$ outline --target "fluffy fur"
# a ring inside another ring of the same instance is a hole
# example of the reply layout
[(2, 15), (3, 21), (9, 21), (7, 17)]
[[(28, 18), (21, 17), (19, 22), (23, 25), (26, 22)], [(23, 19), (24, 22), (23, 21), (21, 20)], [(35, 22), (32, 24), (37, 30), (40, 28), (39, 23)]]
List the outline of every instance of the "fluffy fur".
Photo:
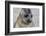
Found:
[(22, 8), (22, 9), (18, 17), (17, 18), (15, 27), (31, 27), (32, 25), (32, 14), (30, 9), (28, 8)]

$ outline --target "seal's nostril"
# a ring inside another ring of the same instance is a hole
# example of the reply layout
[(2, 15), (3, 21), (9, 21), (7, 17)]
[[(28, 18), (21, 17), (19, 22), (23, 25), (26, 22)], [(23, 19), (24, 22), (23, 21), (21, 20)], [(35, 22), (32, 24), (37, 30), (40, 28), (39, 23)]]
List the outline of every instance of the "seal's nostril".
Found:
[(29, 18), (27, 21), (27, 22), (31, 22)]

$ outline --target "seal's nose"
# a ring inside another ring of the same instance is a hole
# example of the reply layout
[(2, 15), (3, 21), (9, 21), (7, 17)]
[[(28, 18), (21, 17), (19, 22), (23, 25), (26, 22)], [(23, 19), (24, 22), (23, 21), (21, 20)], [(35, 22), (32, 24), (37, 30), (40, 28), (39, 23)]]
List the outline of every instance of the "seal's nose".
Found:
[(30, 22), (30, 19), (26, 20), (29, 22)]

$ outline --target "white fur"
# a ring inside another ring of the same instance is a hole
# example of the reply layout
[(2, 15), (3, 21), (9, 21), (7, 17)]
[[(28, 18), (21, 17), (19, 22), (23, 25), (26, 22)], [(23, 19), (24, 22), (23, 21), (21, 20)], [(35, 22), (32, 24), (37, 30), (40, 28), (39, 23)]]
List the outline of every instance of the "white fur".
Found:
[[(26, 14), (24, 10), (22, 8), (22, 11), (21, 11), (19, 16), (17, 18), (15, 27), (18, 27), (16, 28), (21, 27), (32, 27), (32, 18), (31, 17), (32, 13), (28, 14), (30, 16), (27, 18), (24, 17), (25, 13)], [(24, 22), (28, 22), (25, 20), (29, 20), (27, 19), (31, 20), (31, 23), (27, 23), (27, 24), (22, 23), (22, 20)], [(27, 11), (28, 11), (28, 9), (24, 9)]]

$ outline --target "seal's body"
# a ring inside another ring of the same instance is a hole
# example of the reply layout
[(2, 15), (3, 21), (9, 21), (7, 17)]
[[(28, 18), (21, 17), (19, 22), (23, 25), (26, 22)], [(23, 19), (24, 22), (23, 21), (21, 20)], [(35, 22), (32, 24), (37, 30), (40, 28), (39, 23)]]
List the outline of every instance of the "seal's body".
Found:
[(16, 25), (15, 27), (31, 27), (32, 25), (32, 14), (30, 9), (28, 8), (22, 8), (22, 9), (18, 17), (17, 16)]

